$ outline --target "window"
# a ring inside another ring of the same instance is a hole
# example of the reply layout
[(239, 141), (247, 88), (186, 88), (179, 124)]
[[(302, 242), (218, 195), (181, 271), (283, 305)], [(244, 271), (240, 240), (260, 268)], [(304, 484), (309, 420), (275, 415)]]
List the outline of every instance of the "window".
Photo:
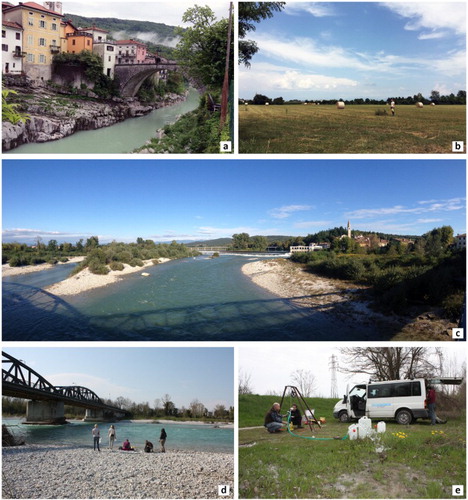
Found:
[(30, 54), (30, 52), (27, 56), (28, 63), (29, 62), (33, 63), (35, 62), (34, 58), (34, 54)]
[(54, 31), (57, 31), (57, 25), (56, 23), (52, 23), (51, 25), (51, 29)]
[(72, 43), (73, 46), (76, 45), (76, 39), (75, 41), (73, 38)]
[(6, 38), (6, 31), (4, 30), (2, 30), (2, 38)]
[(8, 45), (6, 44), (2, 44), (2, 51), (3, 51), (7, 52), (8, 50)]
[(90, 44), (90, 40), (87, 40), (87, 46), (91, 45)]
[(39, 46), (46, 46), (46, 42), (45, 38), (40, 38), (39, 41)]
[(40, 19), (39, 26), (42, 28), (46, 28), (46, 24), (45, 21), (41, 20)]
[(368, 397), (372, 399), (376, 398), (393, 397), (398, 397), (421, 396), (421, 386), (420, 382), (400, 382), (402, 383), (386, 384), (381, 384), (375, 385), (373, 384), (369, 386), (369, 393)]
[(21, 40), (21, 33), (16, 33), (16, 40)]
[(111, 56), (108, 56), (108, 62), (111, 62)]
[(107, 46), (106, 49), (107, 51), (112, 52), (114, 51), (114, 47), (112, 46)]
[(369, 388), (368, 398), (378, 398), (389, 397), (391, 396), (392, 388), (392, 384), (380, 384), (378, 385), (370, 385)]
[(29, 46), (32, 46), (33, 44), (33, 37), (32, 35), (28, 35), (27, 42)]
[(28, 20), (28, 25), (30, 26), (34, 26), (34, 21), (32, 17), (29, 17)]
[(402, 383), (398, 384), (394, 384), (394, 396), (396, 397), (400, 397), (411, 396), (411, 383)]
[(46, 61), (46, 56), (41, 54), (39, 57), (39, 61), (40, 63), (44, 63), (45, 65)]

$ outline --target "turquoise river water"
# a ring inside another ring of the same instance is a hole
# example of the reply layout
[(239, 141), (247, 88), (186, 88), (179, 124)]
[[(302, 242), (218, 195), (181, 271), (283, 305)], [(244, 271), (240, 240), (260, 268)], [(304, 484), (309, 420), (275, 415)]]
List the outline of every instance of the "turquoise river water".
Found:
[(189, 341), (298, 340), (333, 340), (356, 336), (359, 325), (346, 325), (343, 320), (323, 311), (319, 308), (305, 308), (296, 306), (293, 299), (280, 298), (257, 286), (240, 270), (244, 264), (261, 257), (232, 255), (225, 254), (215, 259), (205, 256), (177, 260), (145, 269), (151, 276), (143, 277), (139, 271), (128, 276), (117, 283), (73, 296), (56, 297), (42, 289), (48, 285), (65, 279), (73, 265), (60, 265), (51, 270), (11, 277), (3, 279), (3, 341), (45, 340), (50, 341), (82, 340)]
[[(122, 421), (114, 423), (117, 438), (113, 448), (120, 446), (125, 439), (129, 440), (131, 444), (137, 451), (141, 451), (144, 447), (145, 440), (152, 442), (157, 451), (159, 447), (159, 437), (162, 427), (166, 430), (168, 437), (165, 445), (166, 449), (209, 451), (214, 452), (233, 453), (234, 439), (233, 429), (221, 427), (217, 428), (209, 424), (199, 424), (157, 423)], [(77, 447), (93, 447), (93, 440), (91, 432), (95, 423), (72, 420), (67, 424), (58, 426), (48, 425), (24, 425), (20, 419), (5, 418), (1, 421), (7, 425), (14, 435), (23, 438), (27, 444), (48, 444), (67, 445)], [(110, 424), (98, 424), (100, 429), (102, 447), (108, 446), (107, 432)]]
[(55, 153), (74, 153), (78, 154), (87, 153), (128, 153), (144, 145), (146, 141), (156, 136), (156, 131), (168, 124), (174, 123), (180, 115), (190, 112), (198, 106), (199, 100), (199, 93), (194, 89), (190, 89), (186, 100), (175, 105), (157, 109), (145, 116), (129, 119), (111, 126), (95, 130), (81, 131), (59, 140), (42, 143), (35, 143), (25, 144), (6, 153), (11, 154), (21, 154), (40, 153), (44, 154)]

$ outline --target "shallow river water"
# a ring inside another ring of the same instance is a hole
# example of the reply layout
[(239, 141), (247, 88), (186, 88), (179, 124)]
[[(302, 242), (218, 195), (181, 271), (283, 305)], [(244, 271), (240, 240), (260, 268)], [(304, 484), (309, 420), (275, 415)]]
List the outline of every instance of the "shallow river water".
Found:
[[(122, 421), (114, 423), (117, 438), (114, 447), (120, 446), (125, 439), (129, 440), (132, 446), (140, 451), (144, 446), (145, 440), (152, 442), (157, 451), (159, 447), (159, 438), (162, 427), (166, 430), (168, 436), (165, 449), (192, 450), (229, 453), (233, 451), (233, 444), (234, 440), (233, 429), (220, 427), (216, 428), (212, 425), (206, 424), (198, 425), (194, 424), (162, 423), (153, 423), (133, 421)], [(27, 444), (46, 444), (69, 445), (80, 447), (93, 447), (93, 440), (91, 432), (95, 422), (84, 422), (72, 419), (67, 425), (24, 425), (22, 419), (6, 418), (2, 422), (7, 425), (13, 434), (25, 440)], [(108, 446), (107, 432), (110, 424), (98, 424), (100, 429), (102, 447)]]

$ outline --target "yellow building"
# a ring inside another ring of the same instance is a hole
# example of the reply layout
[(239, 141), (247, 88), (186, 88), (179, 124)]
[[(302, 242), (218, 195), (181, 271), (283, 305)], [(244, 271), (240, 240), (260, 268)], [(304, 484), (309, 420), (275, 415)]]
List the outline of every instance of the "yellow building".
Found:
[(54, 54), (58, 54), (60, 50), (61, 39), (60, 32), (60, 25), (62, 18), (62, 14), (48, 9), (34, 2), (27, 2), (8, 8), (3, 11), (3, 18), (8, 21), (15, 22), (23, 27), (23, 50), (26, 54), (23, 64), (23, 70), (30, 79), (37, 80), (41, 80), (45, 81), (51, 79), (52, 58)]

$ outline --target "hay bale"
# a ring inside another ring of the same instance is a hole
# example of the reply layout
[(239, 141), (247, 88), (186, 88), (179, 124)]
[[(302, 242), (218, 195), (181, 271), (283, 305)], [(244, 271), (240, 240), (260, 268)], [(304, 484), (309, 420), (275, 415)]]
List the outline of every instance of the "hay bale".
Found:
[(433, 102), (432, 101), (431, 106), (435, 106), (435, 103)]
[(338, 101), (336, 104), (337, 109), (345, 109), (345, 103), (342, 101)]
[(270, 104), (268, 103), (267, 101), (265, 104), (266, 106)]
[(423, 104), (422, 102), (418, 102), (417, 104), (416, 102), (416, 107), (419, 108), (423, 108)]

